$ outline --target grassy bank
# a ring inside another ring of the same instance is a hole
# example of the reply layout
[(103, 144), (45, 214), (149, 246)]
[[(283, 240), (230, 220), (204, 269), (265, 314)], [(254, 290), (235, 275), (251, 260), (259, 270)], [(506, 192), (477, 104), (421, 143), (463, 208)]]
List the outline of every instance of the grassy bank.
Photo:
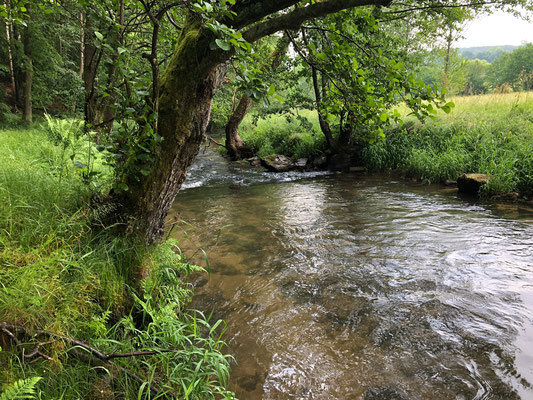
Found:
[[(149, 248), (128, 238), (117, 236), (98, 222), (104, 208), (90, 208), (91, 198), (107, 188), (108, 171), (93, 155), (89, 162), (92, 179), (88, 179), (87, 169), (80, 168), (80, 160), (86, 160), (89, 144), (81, 139), (64, 146), (55, 142), (53, 132), (34, 130), (0, 130), (0, 227), (0, 325), (0, 394), (22, 379), (41, 377), (35, 385), (35, 399), (110, 399), (187, 398), (192, 399), (233, 398), (225, 389), (229, 368), (228, 358), (221, 353), (224, 344), (220, 339), (220, 322), (211, 325), (201, 313), (186, 309), (192, 288), (186, 283), (188, 273), (199, 268), (189, 265), (181, 256), (175, 242), (167, 242), (155, 248)], [(103, 360), (101, 354), (113, 356)]]
[[(407, 175), (419, 178), (429, 183), (434, 183), (449, 179), (454, 180), (464, 173), (475, 172), (489, 174), (493, 177), (484, 189), (486, 194), (517, 192), (524, 196), (533, 197), (533, 92), (459, 97), (452, 99), (456, 106), (448, 115), (440, 111), (434, 121), (428, 120), (423, 124), (409, 116), (407, 109), (399, 108), (406, 120), (405, 126), (388, 130), (385, 141), (370, 144), (361, 142), (362, 163), (371, 171), (397, 170)], [(276, 115), (254, 122), (253, 117), (247, 117), (243, 123), (241, 136), (249, 143), (256, 147), (260, 156), (271, 154), (284, 154), (294, 158), (305, 157), (324, 151), (324, 138), (319, 129), (315, 112), (300, 111), (294, 115)], [(296, 116), (306, 117), (307, 123)]]
[(435, 121), (428, 121), (422, 125), (416, 121), (409, 121), (404, 128), (399, 128), (388, 131), (386, 141), (365, 146), (363, 152), (363, 162), (372, 170), (397, 169), (411, 176), (418, 177), (427, 182), (437, 182), (447, 179), (455, 179), (463, 173), (475, 172), (492, 175), (491, 179), (485, 188), (485, 194), (516, 192), (529, 197), (533, 197), (533, 93), (513, 93), (460, 97), (453, 99), (456, 105), (450, 114), (439, 114)]
[(319, 127), (316, 113), (308, 110), (299, 110), (293, 114), (275, 115), (255, 120), (253, 116), (247, 115), (240, 127), (240, 135), (245, 142), (257, 150), (258, 157), (262, 157), (273, 154), (283, 154), (295, 158), (309, 157), (319, 153), (325, 150), (325, 139)]

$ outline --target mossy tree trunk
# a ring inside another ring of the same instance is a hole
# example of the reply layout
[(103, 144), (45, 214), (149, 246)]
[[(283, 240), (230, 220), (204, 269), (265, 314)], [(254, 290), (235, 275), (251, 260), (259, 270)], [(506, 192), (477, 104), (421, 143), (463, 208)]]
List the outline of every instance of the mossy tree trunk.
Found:
[(227, 68), (225, 61), (228, 57), (222, 50), (211, 50), (209, 44), (214, 38), (212, 32), (202, 26), (202, 22), (191, 16), (183, 28), (178, 46), (175, 51), (165, 72), (160, 79), (158, 133), (163, 139), (162, 144), (155, 149), (155, 160), (150, 173), (143, 179), (139, 181), (133, 177), (125, 177), (129, 189), (121, 194), (119, 199), (129, 215), (135, 216), (129, 223), (130, 228), (137, 232), (149, 242), (153, 242), (161, 238), (165, 218), (185, 177), (188, 170), (200, 148), (210, 117), (212, 99), (226, 72)]

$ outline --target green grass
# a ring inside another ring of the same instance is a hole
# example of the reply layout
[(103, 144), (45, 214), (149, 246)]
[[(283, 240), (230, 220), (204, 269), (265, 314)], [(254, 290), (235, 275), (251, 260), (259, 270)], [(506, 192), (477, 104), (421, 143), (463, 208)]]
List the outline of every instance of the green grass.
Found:
[[(17, 347), (5, 333), (0, 332), (0, 393), (20, 379), (42, 377), (37, 386), (37, 398), (48, 399), (150, 398), (148, 384), (156, 385), (162, 393), (182, 399), (187, 392), (190, 399), (232, 398), (233, 394), (225, 390), (229, 372), (228, 358), (221, 353), (224, 343), (220, 338), (221, 322), (211, 323), (198, 312), (186, 310), (192, 288), (185, 282), (189, 272), (199, 269), (188, 264), (173, 241), (149, 248), (126, 237), (118, 236), (98, 223), (103, 206), (91, 208), (91, 199), (109, 186), (110, 172), (93, 153), (89, 171), (99, 172), (88, 180), (87, 168), (79, 168), (79, 163), (88, 159), (89, 143), (82, 138), (70, 141), (67, 147), (54, 145), (51, 133), (41, 129), (27, 130), (0, 130), (0, 273), (0, 321), (23, 326), (27, 331), (44, 330), (68, 338), (82, 340), (105, 353), (125, 353), (142, 350), (175, 349), (171, 352), (138, 357), (116, 359), (115, 363), (147, 381), (142, 385), (109, 365), (92, 365), (69, 350), (73, 343), (56, 338), (40, 349), (52, 359), (39, 358), (34, 364), (23, 358), (22, 347), (27, 355), (40, 342), (48, 342), (51, 338), (44, 335), (19, 337), (24, 345)], [(62, 133), (66, 124), (60, 123)]]
[(447, 179), (455, 179), (463, 173), (476, 172), (493, 176), (485, 188), (486, 194), (517, 192), (528, 197), (533, 197), (533, 92), (460, 97), (453, 99), (456, 105), (450, 114), (439, 114), (435, 121), (427, 121), (423, 124), (413, 121), (408, 122), (405, 128), (391, 129), (387, 134), (386, 141), (365, 146), (363, 153), (364, 162), (372, 170), (398, 169), (409, 175), (418, 177), (428, 182), (437, 182)]
[(264, 118), (259, 119), (255, 122), (253, 116), (247, 116), (241, 125), (240, 130), (240, 135), (245, 141), (248, 144), (257, 150), (258, 156), (262, 157), (273, 154), (283, 154), (297, 159), (298, 158), (310, 157), (319, 153), (324, 150), (325, 142), (324, 137), (319, 128), (316, 114), (311, 111), (304, 110), (300, 110), (294, 114), (274, 115)]

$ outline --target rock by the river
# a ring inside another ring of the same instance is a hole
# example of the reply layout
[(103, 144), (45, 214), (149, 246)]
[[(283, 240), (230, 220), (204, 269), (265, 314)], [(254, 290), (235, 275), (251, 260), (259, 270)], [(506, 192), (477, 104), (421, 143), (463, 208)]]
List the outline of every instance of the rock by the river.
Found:
[(247, 160), (250, 164), (252, 166), (260, 166), (261, 164), (261, 160), (257, 157), (250, 157), (252, 158), (248, 158)]
[(294, 169), (295, 165), (291, 158), (283, 155), (270, 155), (260, 159), (262, 164), (267, 170), (275, 172), (285, 172)]
[(313, 159), (312, 163), (313, 167), (318, 168), (325, 168), (327, 165), (328, 161), (326, 155), (323, 155), (323, 154)]
[(457, 179), (457, 184), (459, 191), (463, 193), (475, 195), (479, 194), (480, 188), (489, 181), (491, 175), (473, 173), (471, 174), (464, 174)]
[(300, 158), (299, 160), (298, 158), (294, 164), (294, 165), (297, 169), (304, 170), (306, 167), (308, 163), (308, 159), (306, 158)]
[(362, 166), (353, 166), (349, 168), (350, 173), (351, 172), (361, 172), (361, 173), (366, 171), (366, 168)]

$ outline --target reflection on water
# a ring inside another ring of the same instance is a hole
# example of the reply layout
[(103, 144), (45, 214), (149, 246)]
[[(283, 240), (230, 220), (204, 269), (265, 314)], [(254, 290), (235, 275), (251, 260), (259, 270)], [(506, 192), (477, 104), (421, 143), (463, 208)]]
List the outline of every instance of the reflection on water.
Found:
[(517, 207), (492, 210), (430, 187), (411, 186), (389, 179), (344, 175), (315, 176), (295, 181), (296, 175), (274, 175), (235, 169), (210, 152), (199, 159), (185, 190), (181, 191), (173, 209), (194, 226), (186, 226), (187, 235), (175, 232), (186, 255), (203, 246), (210, 258), (211, 277), (198, 277), (194, 306), (228, 321), (228, 351), (235, 356), (237, 364), (232, 367), (231, 388), (243, 399), (533, 399), (533, 223), (533, 212)]

